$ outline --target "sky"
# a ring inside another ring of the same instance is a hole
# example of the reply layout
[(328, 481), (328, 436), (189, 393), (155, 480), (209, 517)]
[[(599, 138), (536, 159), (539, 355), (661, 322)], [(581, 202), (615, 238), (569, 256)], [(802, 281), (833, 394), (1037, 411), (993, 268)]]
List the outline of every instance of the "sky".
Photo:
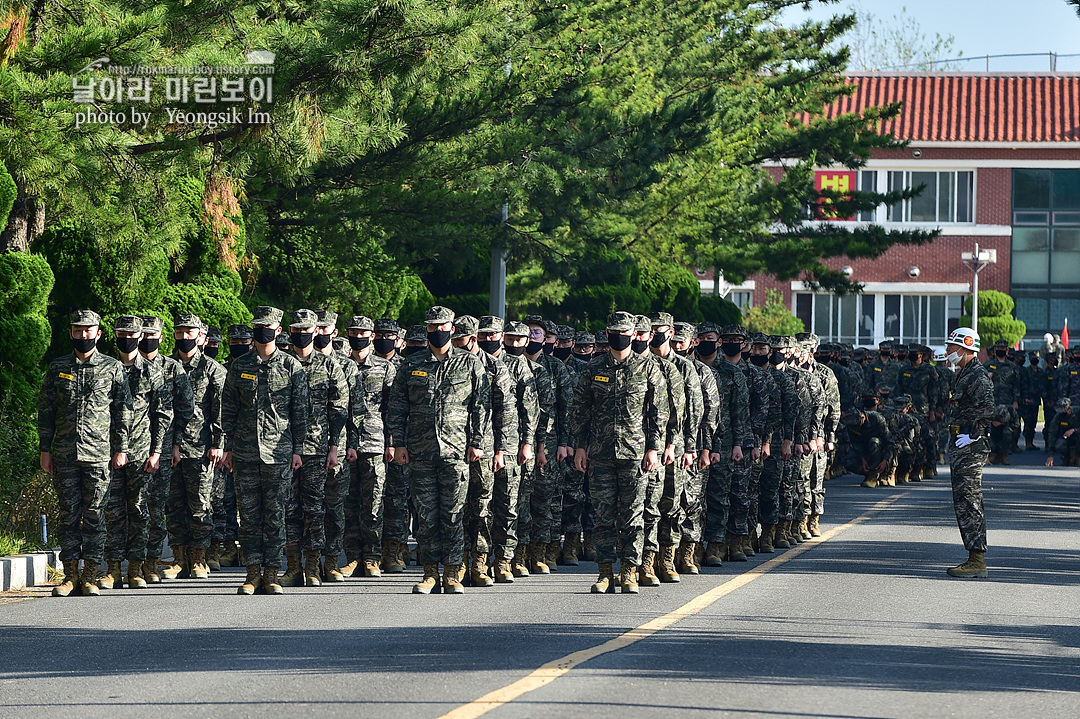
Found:
[[(851, 9), (857, 5), (881, 19), (888, 19), (899, 14), (902, 8), (920, 24), (924, 33), (931, 39), (936, 32), (944, 37), (954, 36), (953, 55), (966, 57), (1018, 53), (1043, 53), (1052, 51), (1061, 54), (1080, 53), (1080, 20), (1074, 7), (1060, 0), (842, 0), (838, 4), (822, 8), (816, 7), (809, 12), (794, 7), (787, 12), (788, 22), (808, 17), (819, 20)], [(1059, 63), (1058, 70), (1080, 70), (1080, 58), (1073, 58), (1066, 65)], [(1048, 70), (1048, 61), (1044, 67), (1032, 67), (1031, 70)], [(1010, 67), (1002, 69), (1017, 70), (1028, 68)]]

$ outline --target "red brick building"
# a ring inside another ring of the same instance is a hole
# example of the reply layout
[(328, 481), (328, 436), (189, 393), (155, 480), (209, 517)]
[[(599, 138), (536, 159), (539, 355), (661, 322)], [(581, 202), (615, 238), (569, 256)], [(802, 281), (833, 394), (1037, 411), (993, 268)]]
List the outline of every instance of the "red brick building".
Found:
[[(818, 292), (801, 281), (781, 282), (759, 275), (740, 285), (720, 288), (738, 305), (764, 303), (766, 288), (780, 289), (793, 312), (824, 339), (867, 346), (888, 338), (940, 346), (961, 315), (962, 301), (971, 293), (972, 271), (960, 258), (978, 243), (981, 250), (992, 250), (997, 260), (979, 274), (980, 290), (996, 289), (1014, 297), (1017, 317), (1027, 323), (1029, 344), (1048, 331), (1059, 333), (1067, 316), (1080, 326), (1080, 75), (1068, 73), (1033, 74), (879, 73), (848, 77), (858, 90), (825, 111), (830, 116), (901, 101), (901, 114), (881, 129), (911, 143), (906, 150), (879, 152), (857, 173), (841, 168), (823, 168), (816, 174), (820, 186), (883, 191), (926, 184), (920, 198), (841, 221), (851, 225), (874, 222), (890, 228), (941, 228), (941, 236), (922, 247), (894, 247), (878, 260), (833, 259), (826, 263), (866, 286), (859, 296), (840, 297)], [(712, 271), (698, 273), (704, 293), (714, 292)]]

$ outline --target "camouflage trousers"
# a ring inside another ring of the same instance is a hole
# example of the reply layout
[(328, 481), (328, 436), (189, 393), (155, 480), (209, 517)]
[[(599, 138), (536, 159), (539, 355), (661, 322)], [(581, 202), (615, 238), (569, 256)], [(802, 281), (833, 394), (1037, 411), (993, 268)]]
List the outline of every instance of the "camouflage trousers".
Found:
[(146, 499), (149, 522), (146, 557), (162, 557), (168, 533), (165, 516), (173, 468), (169, 464), (169, 454), (163, 453), (159, 470), (149, 477), (146, 490)]
[(696, 465), (687, 470), (680, 499), (681, 511), (681, 535), (683, 541), (692, 542), (700, 542), (704, 531), (705, 515), (705, 479), (711, 471), (707, 468), (701, 471)]
[(362, 453), (349, 467), (349, 485), (344, 501), (345, 515), (343, 548), (348, 561), (373, 560), (380, 560), (384, 533), (384, 495), (388, 468), (381, 453)]
[(211, 543), (235, 542), (238, 536), (237, 509), (235, 487), (232, 473), (228, 472), (222, 468), (218, 468), (215, 472), (213, 488), (211, 498), (213, 517), (213, 530)]
[[(1019, 412), (1020, 417), (1023, 421), (1023, 429), (1022, 434), (1026, 442), (1033, 443), (1036, 431), (1036, 426), (1038, 422), (1039, 404), (1039, 400), (1035, 400), (1032, 404), (1021, 404)], [(1047, 420), (1052, 419), (1054, 413), (1052, 409), (1047, 413)]]
[(824, 449), (810, 455), (810, 470), (807, 487), (808, 490), (804, 496), (804, 516), (811, 515), (824, 515), (824, 504), (825, 492), (824, 481), (828, 458), (828, 454)]
[(545, 450), (548, 461), (544, 467), (535, 466), (530, 496), (530, 527), (529, 538), (531, 543), (549, 543), (561, 538), (562, 476), (564, 463), (556, 461), (558, 446), (553, 435), (545, 443)]
[(234, 477), (240, 516), (239, 539), (245, 564), (281, 567), (286, 540), (285, 509), (289, 497), (293, 473), (289, 464), (267, 464), (256, 461), (245, 461), (235, 460)]
[(468, 485), (468, 466), (462, 459), (450, 457), (444, 458), (436, 456), (420, 459), (410, 458), (410, 484), (418, 518), (417, 546), (420, 564), (463, 565), (464, 541), (463, 517)]
[(61, 561), (83, 559), (100, 562), (106, 545), (107, 533), (104, 514), (110, 486), (110, 472), (108, 463), (71, 462), (67, 463), (55, 462), (52, 480), (58, 503), (60, 525), (58, 533), (61, 551), (60, 557)]
[(386, 475), (384, 488), (383, 535), (387, 540), (395, 540), (405, 544), (410, 534), (411, 514), (409, 495), (409, 465), (404, 465), (393, 462), (386, 466)]
[(167, 522), (170, 546), (191, 546), (204, 549), (209, 547), (213, 528), (213, 520), (211, 499), (214, 469), (213, 464), (206, 456), (201, 458), (182, 459), (178, 465), (172, 468), (167, 503)]
[(322, 552), (325, 547), (325, 487), (327, 475), (326, 455), (302, 455), (303, 467), (293, 472), (290, 489), (286, 501), (286, 545), (290, 547), (299, 547), (301, 551)]
[(760, 463), (758, 472), (757, 519), (764, 525), (777, 525), (780, 520), (780, 500), (784, 463), (779, 457), (779, 449), (777, 444), (777, 449)]
[[(881, 440), (875, 436), (864, 442), (855, 443), (850, 446), (847, 461), (848, 468), (854, 473), (865, 477), (875, 471), (882, 461), (886, 461), (886, 468), (892, 463), (892, 457), (886, 457)], [(862, 468), (862, 462), (865, 458), (867, 468), (864, 472)]]
[(324, 498), (325, 515), (324, 519), (325, 531), (325, 538), (324, 556), (336, 563), (343, 550), (343, 541), (348, 523), (346, 512), (346, 501), (351, 492), (352, 463), (345, 461), (339, 461), (338, 465), (327, 471)]
[(796, 500), (793, 505), (793, 520), (799, 521), (808, 515), (811, 504), (811, 477), (814, 465), (814, 452), (797, 459), (794, 471), (795, 491)]
[(583, 531), (582, 520), (586, 502), (585, 489), (585, 475), (573, 466), (573, 456), (564, 461), (563, 477), (562, 511), (561, 530), (563, 534), (576, 534)]
[(590, 489), (596, 512), (596, 521), (592, 537), (597, 549), (597, 559), (599, 563), (619, 561), (636, 566), (641, 564), (644, 540), (644, 506), (648, 477), (641, 467), (641, 460), (595, 460), (591, 461)]
[(523, 474), (532, 471), (530, 462), (519, 468), (514, 457), (502, 470), (494, 473), (491, 505), (492, 521), (491, 525), (492, 555), (495, 559), (511, 559), (518, 545), (518, 517), (520, 479)]
[(947, 452), (950, 464), (953, 500), (955, 512), (964, 547), (969, 551), (985, 552), (987, 548), (986, 527), (982, 488), (983, 467), (988, 454), (987, 441), (983, 438), (964, 448), (957, 448), (952, 441)]
[(996, 453), (1000, 452), (1009, 453), (1012, 449), (1016, 440), (1016, 436), (1013, 432), (1013, 428), (1007, 424), (999, 426), (990, 425), (988, 434), (989, 438), (990, 451)]
[(752, 533), (757, 527), (759, 523), (760, 487), (760, 479), (763, 469), (763, 459), (759, 458), (758, 460), (752, 462), (751, 467), (748, 488), (748, 513), (747, 526)]
[(936, 466), (938, 457), (937, 444), (937, 439), (933, 427), (926, 417), (918, 417), (920, 425), (921, 464), (923, 468), (927, 468)]
[[(495, 476), (494, 478), (493, 458), (484, 457), (480, 460), (469, 464), (469, 478), (464, 516), (465, 538), (465, 551), (489, 554), (492, 543), (492, 506)], [(506, 458), (512, 462), (516, 460), (507, 453)]]
[(1060, 453), (1067, 459), (1069, 451), (1075, 451), (1080, 450), (1080, 431), (1067, 438), (1059, 437), (1054, 443), (1053, 451)]
[(749, 485), (751, 469), (749, 450), (745, 450), (744, 459), (738, 462), (731, 460), (731, 448), (726, 446), (720, 451), (721, 461), (710, 466), (708, 479), (706, 483), (706, 513), (704, 539), (707, 543), (723, 542), (728, 532), (738, 535), (748, 535)]
[(516, 532), (517, 536), (517, 543), (527, 545), (531, 542), (532, 530), (532, 504), (531, 500), (536, 474), (536, 461), (535, 459), (518, 469), (518, 491)]
[(121, 561), (125, 560), (144, 561), (147, 543), (149, 517), (146, 504), (146, 488), (150, 475), (143, 471), (143, 462), (131, 459), (121, 469), (110, 469), (110, 481), (107, 500), (104, 509), (104, 517), (107, 533), (103, 559), (109, 561)]
[(677, 466), (682, 453), (678, 452), (676, 461), (671, 464), (660, 467), (649, 473), (644, 508), (644, 549), (650, 551), (658, 551), (661, 546), (680, 544), (683, 518), (681, 500), (687, 471)]
[(595, 509), (592, 503), (590, 488), (590, 470), (588, 466), (583, 477), (583, 496), (584, 498), (581, 517), (581, 527), (583, 532), (590, 532), (594, 529), (595, 523)]
[(800, 460), (793, 456), (786, 461), (781, 461), (781, 477), (778, 512), (780, 521), (790, 521), (794, 519), (795, 507), (800, 504), (796, 479)]

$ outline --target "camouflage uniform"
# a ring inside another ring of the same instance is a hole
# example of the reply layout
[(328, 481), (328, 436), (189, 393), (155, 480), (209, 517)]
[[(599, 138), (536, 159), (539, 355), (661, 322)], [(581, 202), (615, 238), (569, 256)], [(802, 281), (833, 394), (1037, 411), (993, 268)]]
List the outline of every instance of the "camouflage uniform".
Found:
[[(392, 462), (385, 467), (386, 475), (383, 497), (383, 541), (393, 541), (405, 547), (409, 536), (411, 511), (409, 497), (409, 465)], [(392, 332), (400, 334), (401, 329), (395, 320), (383, 318), (374, 321), (375, 332)], [(404, 357), (396, 352), (389, 359), (396, 373), (404, 362)]]
[[(1015, 364), (1004, 358), (999, 358), (995, 356), (988, 360), (985, 365), (994, 388), (994, 397), (995, 405), (1003, 404), (1009, 406), (1011, 437), (1015, 440), (1019, 435), (1020, 421), (1017, 409), (1021, 399), (1021, 380), (1019, 370)], [(993, 352), (1008, 348), (1003, 341), (998, 341), (993, 348)], [(1013, 447), (1009, 447), (1007, 451), (1011, 451)]]
[[(352, 483), (352, 466), (345, 454), (348, 447), (347, 422), (338, 436), (330, 438), (330, 444), (338, 447), (338, 462), (334, 467), (328, 468), (324, 488), (324, 525), (325, 543), (323, 551), (325, 574), (330, 579), (336, 579), (334, 572), (343, 549), (344, 537), (347, 523), (345, 505)], [(316, 351), (320, 351), (337, 365), (344, 378), (347, 402), (351, 396), (358, 372), (355, 362), (350, 361), (349, 348), (345, 337), (333, 337), (329, 351), (316, 347)], [(337, 313), (329, 310), (316, 310), (316, 328), (336, 328), (338, 317)]]
[[(836, 377), (829, 367), (811, 360), (810, 369), (816, 374), (823, 388), (823, 415), (822, 419), (825, 443), (835, 443), (840, 416), (840, 397)], [(806, 501), (806, 514), (812, 517), (823, 515), (825, 491), (824, 482), (827, 467), (828, 453), (826, 449), (822, 448), (811, 457), (810, 494)], [(817, 335), (810, 335), (811, 344), (817, 344)]]
[[(1029, 367), (1020, 367), (1021, 379), (1021, 399), (1019, 412), (1023, 423), (1023, 434), (1027, 448), (1033, 448), (1040, 405), (1046, 392), (1046, 377), (1039, 365), (1039, 357), (1037, 353), (1031, 353), (1030, 363)], [(1053, 413), (1053, 405), (1046, 406), (1045, 417), (1051, 417)]]
[[(985, 552), (987, 547), (986, 530), (982, 491), (982, 473), (989, 449), (986, 434), (987, 425), (993, 415), (995, 389), (984, 366), (974, 358), (957, 373), (948, 414), (951, 435), (948, 449), (954, 505), (959, 528), (965, 548), (970, 552)], [(962, 448), (956, 446), (957, 434), (966, 434), (976, 441)]]
[[(749, 424), (753, 437), (753, 445), (749, 452), (744, 446), (744, 458), (740, 465), (745, 465), (745, 485), (737, 485), (733, 480), (728, 528), (728, 533), (742, 537), (747, 537), (756, 526), (749, 526), (757, 492), (755, 476), (759, 476), (761, 459), (754, 461), (751, 450), (759, 450), (769, 440), (777, 422), (775, 390), (767, 370), (756, 366), (741, 358), (735, 366), (741, 370), (746, 380), (749, 394)], [(723, 335), (740, 335), (747, 338), (746, 328), (737, 325), (725, 327), (722, 331)], [(734, 477), (739, 479), (742, 473), (737, 471)]]
[[(1063, 455), (1063, 465), (1076, 464), (1080, 456), (1080, 416), (1072, 408), (1071, 401), (1066, 398), (1059, 401), (1056, 411), (1051, 421), (1047, 422), (1047, 453), (1052, 455), (1055, 451)], [(1070, 430), (1074, 432), (1068, 437), (1063, 436)]]
[[(587, 501), (585, 491), (585, 474), (574, 468), (574, 459), (571, 455), (565, 461), (563, 472), (563, 505), (561, 530), (563, 534), (576, 536), (583, 531), (582, 520)], [(570, 378), (572, 388), (576, 388), (581, 376), (587, 371), (588, 361), (576, 355), (567, 360), (566, 365)], [(590, 333), (578, 332), (575, 336), (575, 345), (595, 344), (595, 339)]]
[(1054, 399), (1068, 397), (1074, 406), (1080, 406), (1080, 361), (1078, 361), (1075, 349), (1069, 349), (1069, 361), (1058, 368), (1054, 383), (1056, 389)]
[(905, 482), (911, 474), (921, 467), (921, 454), (919, 446), (919, 428), (918, 419), (903, 410), (911, 406), (910, 396), (897, 394), (882, 411), (882, 415), (886, 418), (893, 441), (894, 451), (894, 465), (896, 469), (895, 477), (897, 481)]
[[(847, 427), (850, 440), (850, 455), (847, 461), (850, 469), (866, 478), (864, 482), (865, 486), (876, 486), (881, 475), (877, 469), (884, 460), (886, 467), (883, 474), (887, 474), (895, 454), (893, 435), (884, 416), (877, 411), (854, 409), (845, 414), (844, 422)], [(862, 461), (866, 461), (866, 470), (862, 470)]]
[[(821, 430), (820, 415), (817, 411), (817, 402), (820, 402), (820, 384), (812, 374), (799, 367), (793, 356), (788, 359), (783, 371), (792, 381), (796, 389), (798, 410), (794, 435), (794, 445), (807, 445), (811, 439), (820, 435)], [(786, 522), (802, 519), (803, 505), (800, 492), (800, 472), (803, 458), (795, 456), (794, 451), (790, 459), (784, 463), (782, 479), (779, 511), (781, 521)], [(780, 338), (779, 347), (783, 349), (795, 348), (795, 338), (787, 335)], [(817, 395), (811, 394), (814, 389), (819, 390)]]
[[(238, 511), (233, 473), (221, 466), (215, 472), (214, 487), (212, 493), (212, 508), (214, 519), (214, 528), (211, 543), (225, 544), (227, 549), (234, 548), (239, 536)], [(252, 328), (246, 325), (231, 325), (228, 330), (228, 339), (252, 339)], [(232, 363), (233, 359), (230, 359), (225, 372)]]
[[(241, 520), (239, 536), (245, 564), (277, 568), (281, 566), (286, 538), (285, 513), (293, 472), (291, 466), (293, 455), (303, 456), (308, 432), (309, 397), (307, 376), (299, 360), (283, 351), (274, 350), (265, 361), (255, 348), (232, 362), (227, 373), (222, 406), (222, 422), (226, 437), (226, 449), (232, 453), (236, 489)], [(261, 306), (256, 309), (253, 324), (266, 325), (280, 322), (282, 314), (279, 309)]]
[[(102, 560), (107, 537), (104, 510), (110, 483), (109, 462), (114, 454), (129, 451), (129, 434), (132, 418), (132, 401), (124, 369), (118, 361), (95, 350), (84, 362), (78, 360), (74, 353), (52, 360), (44, 376), (38, 404), (38, 431), (40, 452), (51, 452), (53, 461), (53, 485), (57, 495), (60, 520), (59, 537), (62, 562), (83, 559), (95, 567)], [(71, 314), (71, 326), (100, 325), (100, 316), (89, 310), (77, 310)]]
[[(780, 496), (785, 464), (791, 464), (789, 459), (786, 463), (782, 458), (782, 442), (795, 443), (795, 433), (800, 411), (798, 392), (795, 383), (787, 373), (770, 363), (768, 370), (776, 388), (774, 398), (780, 417), (779, 424), (772, 433), (770, 445), (770, 456), (763, 460), (759, 480), (758, 503), (758, 518), (763, 526), (777, 525), (780, 521)], [(767, 337), (760, 335), (753, 337), (753, 343), (767, 342), (775, 354), (781, 348), (782, 340), (778, 337)]]
[[(466, 448), (482, 448), (490, 419), (485, 409), (489, 406), (490, 384), (481, 360), (470, 353), (450, 346), (444, 360), (439, 362), (428, 348), (410, 353), (396, 375), (390, 397), (387, 423), (389, 435), (396, 446), (408, 448), (412, 494), (419, 520), (418, 557), (423, 565), (462, 566), (464, 549), (463, 515), (468, 483)], [(453, 313), (443, 307), (433, 307), (427, 313), (428, 323), (453, 322)]]
[[(545, 425), (547, 432), (543, 440), (548, 463), (543, 467), (535, 466), (530, 505), (530, 542), (534, 544), (548, 544), (561, 538), (562, 479), (563, 463), (556, 461), (558, 447), (571, 445), (568, 418), (573, 395), (570, 375), (562, 361), (552, 355), (541, 353), (535, 358), (545, 371), (539, 376), (549, 382), (554, 402), (550, 411), (550, 421)], [(537, 315), (525, 318), (526, 324), (537, 321)], [(556, 519), (555, 506), (558, 506), (559, 520)], [(554, 326), (547, 322), (550, 330), (555, 330)]]
[[(723, 436), (727, 431), (730, 416), (721, 416), (721, 410), (727, 406), (722, 404), (716, 375), (709, 366), (697, 359), (688, 358), (698, 377), (702, 393), (703, 417), (697, 432), (697, 446), (708, 452), (714, 451), (717, 436)], [(701, 469), (695, 464), (687, 472), (680, 501), (681, 509), (681, 541), (688, 546), (702, 541), (704, 530), (705, 486), (712, 470), (708, 467)], [(685, 323), (676, 323), (676, 333), (672, 340), (691, 337), (696, 330), (695, 326)]]
[(994, 415), (988, 430), (988, 435), (990, 451), (990, 463), (995, 464), (1006, 459), (1013, 446), (1015, 438), (1012, 432), (1011, 421), (1012, 417), (1011, 406), (1001, 404), (994, 407)]
[[(940, 380), (936, 370), (923, 360), (917, 364), (913, 360), (910, 365), (902, 369), (898, 377), (895, 393), (910, 396), (913, 407), (912, 415), (919, 425), (918, 429), (917, 448), (919, 469), (935, 466), (938, 452), (936, 438), (929, 421), (930, 411), (937, 411), (940, 392), (938, 385)], [(914, 344), (909, 347), (921, 356), (924, 348)], [(918, 479), (918, 474), (913, 478)]]
[[(812, 479), (816, 461), (815, 456), (819, 453), (808, 453), (796, 459), (793, 469), (794, 493), (791, 519), (797, 523), (808, 517), (813, 504)], [(826, 398), (825, 391), (818, 374), (808, 365), (804, 367), (796, 367), (801, 373), (802, 381), (805, 383), (809, 399), (809, 431), (806, 439), (825, 438)]]
[[(879, 357), (875, 359), (865, 368), (864, 393), (878, 393), (882, 390), (891, 390), (895, 387), (900, 368), (900, 362), (894, 359), (885, 362)], [(893, 350), (892, 342), (881, 342), (879, 346), (879, 352), (886, 352), (891, 354)]]

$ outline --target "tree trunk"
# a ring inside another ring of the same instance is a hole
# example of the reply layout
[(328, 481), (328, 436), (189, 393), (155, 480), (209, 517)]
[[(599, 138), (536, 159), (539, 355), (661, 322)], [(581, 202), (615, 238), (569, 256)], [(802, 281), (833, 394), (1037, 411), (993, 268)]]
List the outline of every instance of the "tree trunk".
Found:
[(31, 242), (43, 233), (45, 225), (45, 213), (43, 205), (37, 197), (25, 195), (20, 192), (16, 199), (9, 216), (7, 226), (0, 235), (0, 252), (16, 251), (27, 252)]

